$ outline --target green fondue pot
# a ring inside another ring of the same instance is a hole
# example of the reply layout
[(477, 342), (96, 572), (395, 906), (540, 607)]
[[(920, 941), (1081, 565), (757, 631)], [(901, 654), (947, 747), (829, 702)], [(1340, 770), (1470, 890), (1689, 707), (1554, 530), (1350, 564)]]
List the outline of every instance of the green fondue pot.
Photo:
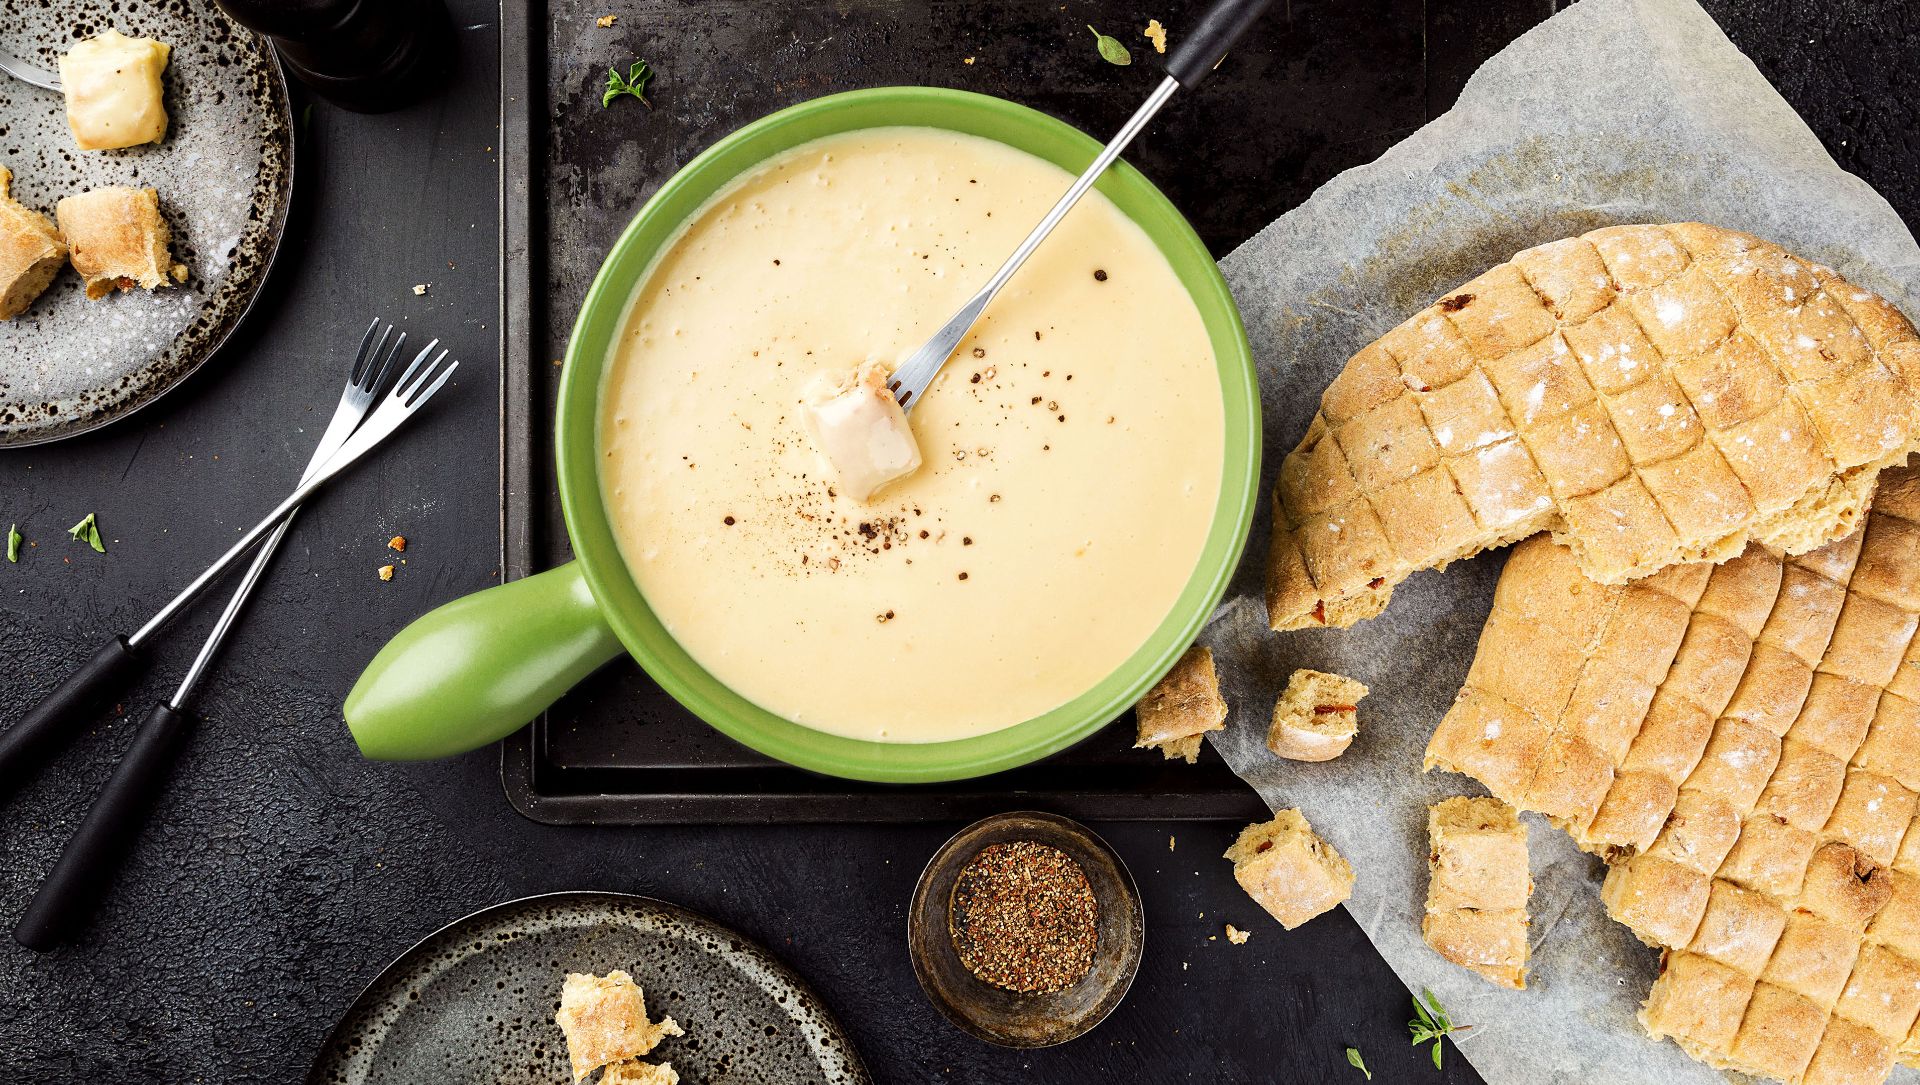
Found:
[(729, 182), (775, 155), (824, 136), (872, 127), (906, 125), (936, 127), (994, 139), (1078, 174), (1098, 153), (1101, 144), (1059, 120), (1005, 100), (941, 88), (893, 87), (841, 93), (794, 105), (733, 132), (682, 169), (646, 203), (615, 244), (589, 290), (572, 334), (559, 393), (556, 442), (560, 498), (577, 561), (456, 600), (414, 621), (378, 653), (345, 701), (345, 719), (364, 756), (379, 759), (427, 759), (467, 752), (516, 731), (593, 670), (626, 651), (678, 702), (724, 733), (771, 757), (821, 773), (870, 781), (925, 782), (958, 779), (1021, 766), (1067, 747), (1117, 717), (1171, 667), (1220, 600), (1242, 552), (1254, 504), (1261, 451), (1259, 401), (1249, 348), (1232, 298), (1213, 261), (1184, 218), (1146, 178), (1122, 161), (1108, 170), (1096, 187), (1146, 232), (1170, 263), (1201, 313), (1216, 357), (1226, 419), (1221, 489), (1203, 553), (1172, 609), (1144, 644), (1100, 683), (1050, 712), (997, 732), (959, 740), (916, 744), (867, 741), (828, 734), (790, 722), (741, 697), (709, 674), (663, 629), (621, 558), (598, 479), (600, 400), (614, 344), (639, 281), (686, 221)]

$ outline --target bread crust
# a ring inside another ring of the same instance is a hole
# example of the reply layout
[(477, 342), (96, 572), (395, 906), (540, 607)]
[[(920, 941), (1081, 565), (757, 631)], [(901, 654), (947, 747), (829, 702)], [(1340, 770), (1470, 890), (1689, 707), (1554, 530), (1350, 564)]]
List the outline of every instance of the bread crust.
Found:
[(24, 312), (51, 283), (66, 261), (68, 249), (53, 221), (43, 214), (20, 204), (11, 194), (12, 171), (0, 165), (0, 320), (11, 320)]
[(1294, 672), (1275, 706), (1267, 740), (1269, 750), (1282, 758), (1306, 762), (1323, 762), (1337, 757), (1349, 747), (1358, 733), (1357, 705), (1370, 692), (1365, 685), (1346, 676), (1300, 668)]
[(1570, 551), (1545, 536), (1519, 544), (1509, 558), (1465, 686), (1427, 745), (1427, 765), (1471, 774), (1512, 806), (1541, 812), (1610, 864), (1600, 893), (1608, 914), (1664, 953), (1664, 971), (1648, 996), (1641, 1023), (1710, 1065), (1783, 1081), (1880, 1082), (1895, 1058), (1920, 1064), (1920, 700), (1920, 463), (1890, 468), (1865, 523), (1849, 536), (1796, 556), (1755, 544), (1723, 564), (1678, 566), (1627, 585), (1603, 585), (1585, 574)]
[(1347, 900), (1355, 880), (1350, 864), (1314, 832), (1305, 817), (1297, 809), (1278, 810), (1272, 821), (1246, 826), (1224, 856), (1234, 863), (1234, 876), (1243, 889), (1285, 928), (1291, 930)]
[(647, 1054), (666, 1037), (684, 1035), (683, 1031), (669, 1016), (655, 1022), (648, 1019), (643, 992), (628, 973), (617, 969), (605, 975), (570, 973), (566, 977), (555, 1019), (566, 1039), (573, 1077), (576, 1082), (603, 1065), (634, 1059)]
[(150, 291), (185, 273), (183, 267), (176, 272), (169, 253), (171, 231), (160, 212), (156, 189), (111, 186), (63, 198), (55, 208), (59, 226), (68, 243), (73, 267), (84, 277), (88, 299), (99, 299), (117, 290), (127, 290), (137, 285)]
[(1441, 299), (1353, 356), (1327, 389), (1306, 435), (1280, 468), (1267, 582), (1268, 619), (1275, 630), (1347, 625), (1378, 613), (1403, 578), (1546, 530), (1569, 548), (1580, 571), (1600, 583), (1618, 584), (1677, 563), (1716, 562), (1735, 556), (1753, 541), (1796, 555), (1848, 534), (1863, 519), (1879, 472), (1920, 447), (1920, 336), (1894, 307), (1823, 268), (1749, 235), (1698, 223), (1612, 227), (1523, 251)]
[(1166, 759), (1182, 758), (1189, 763), (1196, 762), (1206, 732), (1224, 729), (1229, 708), (1221, 695), (1214, 658), (1209, 647), (1191, 646), (1136, 706), (1137, 734), (1135, 748), (1157, 747)]
[(1527, 847), (1527, 829), (1511, 806), (1494, 798), (1453, 797), (1429, 807), (1430, 875), (1422, 933), (1427, 944), (1447, 960), (1467, 968), (1501, 986), (1523, 990), (1529, 957), (1529, 899), (1532, 888)]

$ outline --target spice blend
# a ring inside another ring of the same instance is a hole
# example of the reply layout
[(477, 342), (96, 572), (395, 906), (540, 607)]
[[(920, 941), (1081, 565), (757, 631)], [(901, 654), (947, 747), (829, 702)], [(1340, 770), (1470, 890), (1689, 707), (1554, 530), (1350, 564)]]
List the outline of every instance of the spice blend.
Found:
[(950, 935), (961, 962), (978, 979), (1001, 988), (1027, 994), (1056, 993), (1076, 985), (1090, 972), (1097, 943), (1098, 904), (1083, 869), (1060, 849), (1026, 840), (991, 845), (978, 853), (961, 870), (953, 887), (948, 918)]

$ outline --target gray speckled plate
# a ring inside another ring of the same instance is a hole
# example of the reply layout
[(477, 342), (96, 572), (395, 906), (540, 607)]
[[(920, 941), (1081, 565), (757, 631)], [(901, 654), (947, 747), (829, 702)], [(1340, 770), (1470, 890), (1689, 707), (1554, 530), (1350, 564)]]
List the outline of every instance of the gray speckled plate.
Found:
[(647, 897), (578, 891), (526, 898), (485, 909), (429, 936), (388, 967), (360, 997), (328, 1039), (308, 1076), (308, 1085), (460, 1085), (559, 1085), (571, 1081), (563, 1036), (553, 1020), (566, 972), (628, 971), (644, 989), (650, 1016), (671, 1015), (687, 1034), (666, 1040), (647, 1058), (670, 1061), (688, 1085), (870, 1085), (871, 1079), (838, 1022), (796, 975), (762, 948), (699, 914)]
[(294, 136), (286, 87), (277, 61), (263, 40), (230, 20), (211, 0), (0, 0), (0, 49), (52, 71), (72, 42), (109, 28), (166, 41), (173, 49), (164, 80), (170, 124), (162, 143), (116, 151), (82, 152), (74, 147), (60, 95), (0, 76), (0, 163), (14, 171), (14, 197), (50, 215), (58, 198), (94, 187), (120, 183), (155, 188), (174, 236), (174, 258), (190, 269), (187, 283), (146, 292), (135, 289), (90, 303), (70, 267), (21, 317), (0, 323), (0, 447), (36, 444), (83, 432), (124, 416), (157, 398), (196, 370), (232, 332), (264, 283), (282, 232), (291, 198)]

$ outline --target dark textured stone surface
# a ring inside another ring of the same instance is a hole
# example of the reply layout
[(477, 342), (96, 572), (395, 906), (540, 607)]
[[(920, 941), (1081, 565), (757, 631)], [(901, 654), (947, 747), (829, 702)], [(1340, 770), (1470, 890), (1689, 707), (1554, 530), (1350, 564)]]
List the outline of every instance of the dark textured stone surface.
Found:
[[(316, 105), (304, 145), (300, 206), (269, 291), (231, 349), (136, 421), (47, 448), (0, 455), (0, 514), (37, 542), (19, 566), (0, 566), (0, 695), (16, 706), (48, 686), (104, 633), (130, 629), (272, 500), (300, 470), (358, 331), (376, 311), (449, 340), (470, 364), (421, 424), (310, 509), (215, 676), (179, 776), (87, 941), (45, 959), (0, 944), (0, 1081), (286, 1082), (298, 1079), (333, 1020), (388, 960), (449, 919), (512, 896), (566, 888), (646, 892), (708, 913), (765, 943), (822, 992), (881, 1081), (1357, 1081), (1340, 1048), (1360, 1045), (1380, 1082), (1475, 1080), (1455, 1054), (1440, 1075), (1406, 1044), (1407, 997), (1343, 912), (1285, 934), (1243, 898), (1219, 858), (1237, 825), (1101, 825), (1140, 883), (1149, 924), (1145, 956), (1131, 997), (1101, 1029), (1063, 1048), (1023, 1054), (987, 1049), (944, 1024), (918, 993), (905, 955), (905, 911), (919, 866), (956, 825), (552, 830), (518, 819), (501, 795), (492, 751), (427, 766), (364, 764), (343, 735), (336, 707), (359, 667), (405, 619), (495, 577), (493, 15), (487, 4), (458, 0), (464, 67), (442, 99), (396, 114), (363, 118)], [(1143, 159), (1222, 250), (1343, 167), (1369, 159), (1443, 102), (1471, 67), (1450, 57), (1498, 45), (1460, 29), (1474, 11), (1433, 2), (1294, 3), (1274, 9), (1300, 50), (1273, 70), (1303, 93), (1257, 100), (1229, 127), (1195, 114)], [(1845, 162), (1920, 222), (1920, 153), (1912, 130), (1920, 17), (1898, 0), (1823, 10), (1777, 0), (1710, 0), (1709, 5)], [(24, 791), (0, 798), (0, 918), (12, 921), (127, 736), (105, 724)], [(1334, 70), (1309, 64), (1395, 35), (1420, 42), (1419, 12), (1429, 9), (1428, 64), (1391, 95), (1361, 102), (1376, 121), (1308, 131), (1312, 117), (1351, 94)], [(846, 19), (921, 11), (911, 31), (875, 41), (871, 51), (937, 49), (963, 56), (1005, 48), (1005, 29), (962, 0), (910, 3), (848, 2)], [(1100, 131), (1126, 106), (1080, 85), (1093, 78), (1072, 50), (1036, 49), (979, 88), (1059, 87), (1056, 111)], [(747, 65), (799, 97), (826, 89), (834, 52), (781, 38), (707, 63)], [(619, 49), (683, 42), (742, 4), (663, 9)], [(656, 171), (719, 132), (718, 104), (629, 166)], [(188, 620), (127, 713), (164, 694), (210, 614)], [(1498, 0), (1477, 8), (1511, 34), (1544, 12), (1545, 2)], [(1154, 11), (1074, 2), (1066, 16), (1125, 27)], [(1174, 162), (1193, 141), (1219, 150), (1215, 177), (1194, 182)], [(110, 553), (67, 543), (64, 528), (97, 509)], [(1291, 110), (1288, 145), (1267, 150), (1242, 135)], [(407, 564), (385, 585), (374, 578), (392, 533), (408, 536)], [(600, 241), (626, 217), (624, 204), (580, 223)], [(1213, 939), (1228, 920), (1255, 933), (1244, 947)], [(676, 73), (682, 102), (700, 103), (701, 86)]]

